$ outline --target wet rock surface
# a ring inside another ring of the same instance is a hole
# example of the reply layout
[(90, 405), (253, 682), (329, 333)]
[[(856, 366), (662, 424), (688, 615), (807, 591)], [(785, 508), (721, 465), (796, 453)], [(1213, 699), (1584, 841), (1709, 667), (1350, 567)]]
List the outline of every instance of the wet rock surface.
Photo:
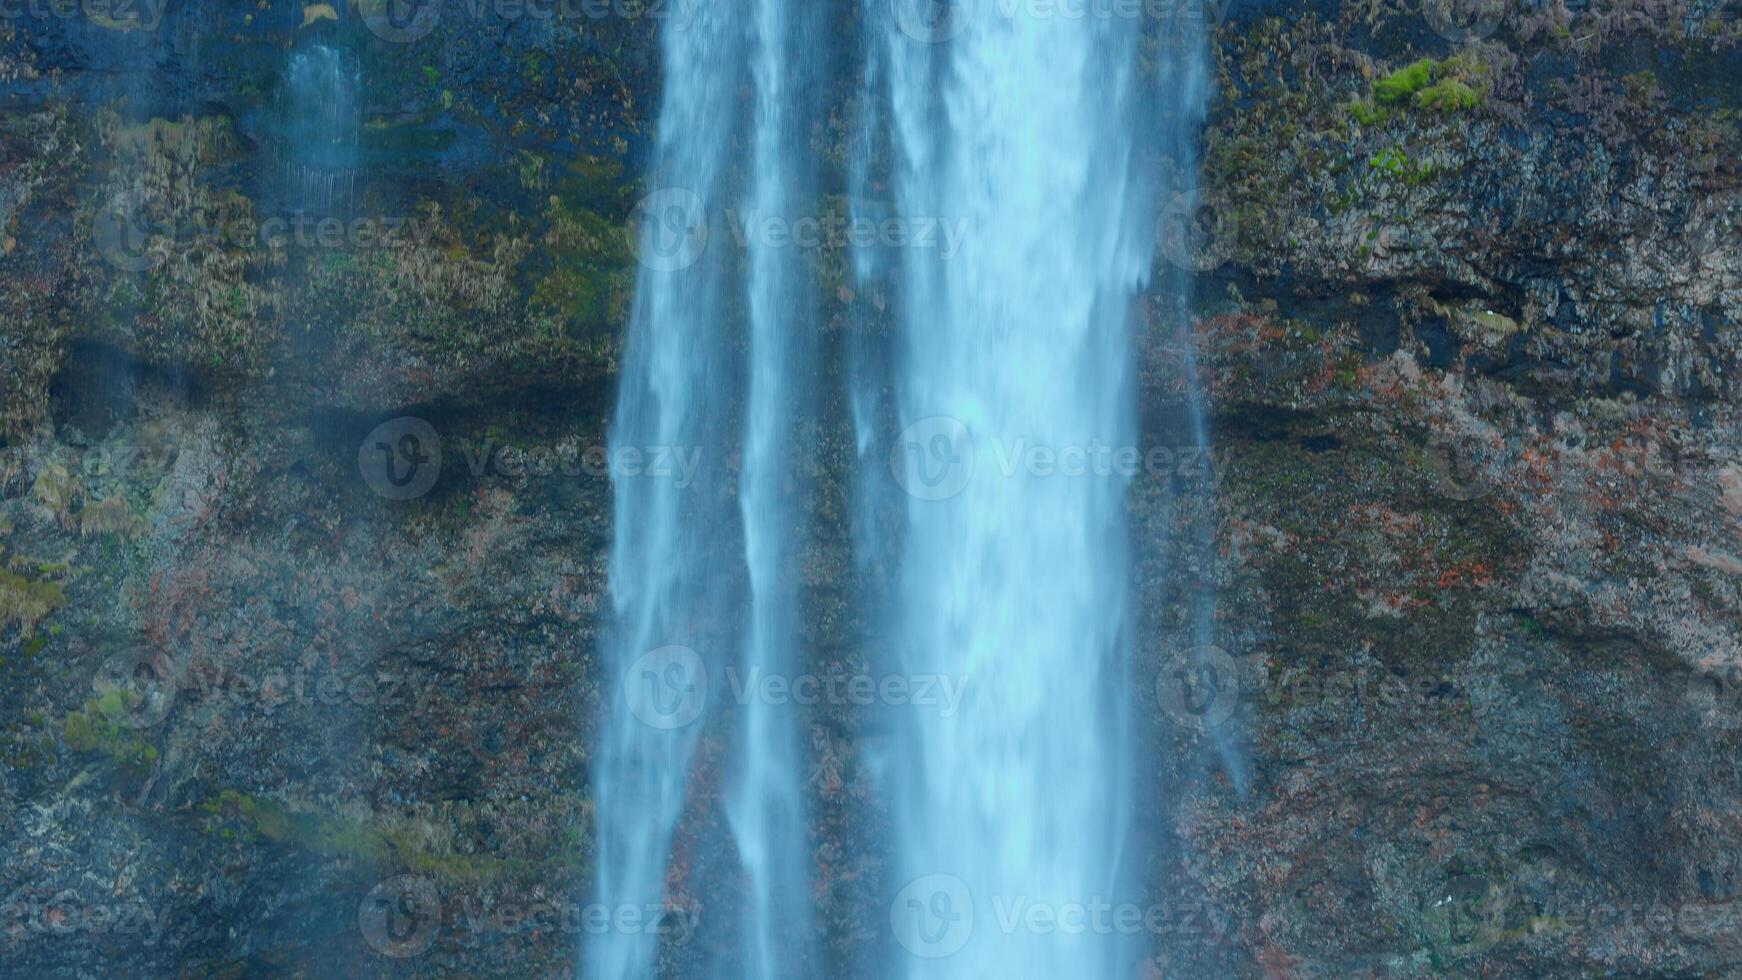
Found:
[[(57, 17), (0, 23), (0, 674), (0, 971), (12, 975), (567, 975), (589, 928), (659, 928), (668, 971), (693, 975), (729, 955), (737, 881), (714, 806), (733, 708), (724, 684), (698, 753), (665, 908), (601, 926), (591, 902), (587, 737), (609, 685), (595, 659), (609, 620), (610, 466), (603, 449), (635, 260), (628, 233), (658, 80), (652, 19), (476, 19), (459, 4), (401, 44), (368, 30), (367, 6), (173, 4), (151, 31)], [(1384, 3), (1234, 13), (1214, 31), (1220, 95), (1205, 129), (1204, 200), (1172, 209), (1156, 264), (1197, 273), (1189, 312), (1157, 286), (1135, 312), (1144, 454), (1129, 496), (1135, 590), (1134, 729), (1154, 782), (1143, 787), (1152, 976), (1723, 975), (1741, 968), (1737, 813), (1742, 813), (1742, 416), (1734, 398), (1742, 311), (1742, 77), (1734, 3), (1555, 5), (1449, 33), (1437, 19)], [(882, 863), (878, 712), (845, 696), (804, 708), (814, 798), (816, 901), (830, 974), (871, 975), (892, 952)], [(345, 51), (361, 77), (356, 191), (336, 239), (287, 226), (267, 237), (282, 65), (310, 43)], [(801, 569), (814, 674), (876, 676), (851, 540), (853, 443), (847, 405), (828, 404), (807, 452), (816, 540)], [(847, 289), (841, 251), (822, 248), (826, 350), (837, 356), (855, 329), (886, 330), (890, 291)], [(1181, 695), (1188, 598), (1216, 591), (1214, 696)], [(1201, 459), (1179, 433), (1190, 371), (1210, 396), (1216, 451)], [(441, 456), (400, 484), (370, 458), (412, 431)], [(842, 132), (813, 135), (836, 167)]]

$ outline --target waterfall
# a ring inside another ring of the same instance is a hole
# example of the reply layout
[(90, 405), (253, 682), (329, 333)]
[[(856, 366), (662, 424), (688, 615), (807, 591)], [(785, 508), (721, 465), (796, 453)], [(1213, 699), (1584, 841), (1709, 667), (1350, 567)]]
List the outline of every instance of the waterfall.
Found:
[(294, 53), (289, 60), (285, 89), (284, 160), (289, 209), (297, 213), (328, 214), (347, 211), (351, 207), (355, 181), (359, 129), (361, 117), (357, 99), (358, 73), (337, 49), (314, 43)]
[[(810, 416), (807, 396), (814, 367), (815, 302), (801, 285), (804, 272), (789, 242), (753, 234), (747, 238), (747, 306), (749, 321), (749, 384), (740, 490), (750, 615), (741, 663), (745, 677), (792, 677), (797, 665), (793, 643), (799, 627), (798, 587), (807, 482), (794, 462), (816, 440), (802, 438), (799, 421)], [(806, 855), (807, 823), (794, 707), (753, 697), (743, 703), (737, 779), (727, 801), (727, 814), (750, 890), (743, 914), (743, 976), (765, 980), (800, 975), (811, 931)], [(798, 209), (809, 207), (808, 81), (799, 66), (816, 43), (801, 12), (814, 6), (789, 0), (755, 0), (751, 70), (756, 100), (750, 161), (752, 173), (744, 214), (752, 228), (767, 218), (791, 223)]]
[(1031, 929), (1007, 913), (1042, 905), (1056, 913), (1119, 901), (1129, 885), (1121, 869), (1131, 812), (1126, 531), (1122, 515), (1127, 476), (1099, 462), (1112, 448), (1136, 445), (1128, 305), (1151, 271), (1155, 202), (1138, 172), (1136, 42), (1141, 26), (1132, 19), (1052, 16), (990, 3), (953, 5), (945, 18), (917, 16), (917, 1), (898, 4), (871, 42), (882, 44), (896, 154), (893, 178), (897, 210), (909, 219), (965, 220), (966, 237), (954, 257), (912, 248), (902, 255), (903, 341), (894, 369), (898, 437), (886, 464), (907, 493), (896, 605), (889, 624), (904, 673), (965, 676), (968, 695), (954, 719), (913, 708), (897, 715), (899, 773), (893, 783), (896, 882), (889, 920), (901, 947), (894, 972), (911, 977), (1123, 976), (1141, 954), (1118, 930)]
[[(863, 0), (864, 60), (845, 173), (851, 216), (890, 233), (853, 245), (851, 283), (877, 300), (852, 304), (846, 368), (857, 464), (852, 518), (870, 653), (901, 680), (956, 679), (967, 695), (947, 713), (933, 701), (882, 706), (890, 744), (865, 760), (889, 798), (891, 973), (906, 976), (1126, 976), (1147, 951), (1131, 930), (1110, 928), (1105, 911), (1141, 895), (1146, 851), (1131, 843), (1135, 793), (1133, 697), (1150, 686), (1133, 677), (1125, 496), (1132, 472), (1113, 462), (1137, 448), (1131, 306), (1152, 275), (1158, 196), (1191, 196), (1192, 143), (1206, 86), (1198, 35), (1169, 31), (1160, 50), (1161, 91), (1139, 79), (1140, 18), (1057, 15), (1007, 2), (938, 6), (929, 0)], [(738, 917), (735, 949), (711, 949), (712, 974), (767, 978), (817, 973), (800, 716), (791, 704), (708, 696), (802, 669), (800, 570), (811, 490), (805, 475), (820, 367), (815, 273), (790, 238), (756, 231), (820, 209), (810, 134), (821, 127), (820, 8), (792, 0), (700, 6), (695, 22), (664, 32), (665, 82), (651, 187), (639, 214), (641, 271), (611, 438), (614, 447), (699, 446), (707, 465), (690, 487), (616, 475), (611, 587), (617, 623), (604, 666), (611, 683), (593, 764), (597, 900), (609, 907), (662, 904), (691, 760), (704, 727), (725, 737), (722, 808), (743, 886), (717, 901)], [(592, 938), (583, 956), (590, 975), (611, 978), (656, 976), (660, 952), (653, 934), (615, 931)], [(1181, 438), (1208, 446), (1207, 411), (1194, 392)], [(899, 340), (891, 347), (871, 335), (887, 299)], [(738, 208), (738, 250), (709, 227)], [(1033, 909), (1063, 924), (1088, 915), (1088, 928), (1035, 928)], [(1208, 635), (1213, 603), (1191, 611), (1193, 635)], [(1177, 161), (1170, 178), (1151, 180), (1157, 152)], [(1168, 282), (1184, 311), (1189, 273)]]
[[(666, 73), (650, 187), (637, 221), (640, 271), (610, 438), (613, 453), (624, 447), (684, 447), (700, 451), (701, 469), (687, 488), (669, 480), (613, 473), (614, 531), (609, 578), (616, 627), (603, 655), (606, 697), (591, 767), (594, 807), (596, 901), (610, 909), (663, 905), (667, 859), (683, 800), (686, 773), (724, 661), (719, 652), (736, 644), (727, 571), (740, 561), (740, 545), (723, 458), (736, 373), (721, 326), (728, 270), (727, 249), (708, 243), (709, 215), (720, 213), (725, 197), (744, 39), (738, 12), (724, 5), (702, 5), (685, 30), (666, 30), (662, 36)], [(613, 930), (591, 937), (582, 956), (590, 975), (614, 980), (654, 976), (659, 937), (651, 930)]]

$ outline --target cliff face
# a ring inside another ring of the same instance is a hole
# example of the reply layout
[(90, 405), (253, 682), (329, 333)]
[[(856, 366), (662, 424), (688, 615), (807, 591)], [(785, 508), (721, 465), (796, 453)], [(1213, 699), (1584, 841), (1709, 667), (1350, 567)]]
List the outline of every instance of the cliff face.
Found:
[[(601, 453), (635, 257), (623, 232), (637, 199), (659, 75), (653, 16), (530, 17), (447, 4), (433, 20), (382, 21), (374, 8), (193, 3), (130, 14), (25, 17), (0, 23), (0, 490), (0, 800), (0, 941), (28, 975), (269, 970), (404, 975), (564, 972), (591, 928), (586, 733), (599, 707), (598, 636), (608, 623), (609, 482)], [(1168, 212), (1159, 258), (1197, 274), (1189, 314), (1158, 286), (1136, 309), (1145, 461), (1129, 495), (1138, 591), (1137, 727), (1154, 774), (1141, 867), (1161, 911), (1150, 928), (1160, 976), (1547, 975), (1713, 973), (1737, 966), (1742, 535), (1742, 420), (1734, 403), (1742, 308), (1742, 22), (1733, 3), (1619, 3), (1447, 19), (1388, 3), (1243, 11), (1213, 30), (1219, 94), (1204, 134), (1204, 203)], [(820, 915), (833, 973), (868, 974), (888, 950), (879, 797), (865, 759), (878, 742), (870, 711), (845, 699), (808, 710)], [(340, 230), (274, 224), (297, 141), (284, 65), (314, 45), (341, 52), (359, 104)], [(852, 592), (846, 410), (832, 404), (819, 422), (807, 641), (819, 676), (871, 673)], [(729, 702), (700, 747), (663, 930), (673, 970), (705, 962), (729, 944), (736, 880), (707, 845)], [(1177, 687), (1187, 598), (1214, 590), (1220, 695), (1202, 701)], [(846, 289), (839, 248), (815, 251), (829, 349), (889, 305), (886, 291)], [(367, 447), (406, 435), (409, 415), (440, 454), (427, 487), (384, 483)], [(1190, 343), (1213, 410), (1210, 459), (1177, 449)], [(844, 124), (814, 134), (822, 160), (840, 166)]]

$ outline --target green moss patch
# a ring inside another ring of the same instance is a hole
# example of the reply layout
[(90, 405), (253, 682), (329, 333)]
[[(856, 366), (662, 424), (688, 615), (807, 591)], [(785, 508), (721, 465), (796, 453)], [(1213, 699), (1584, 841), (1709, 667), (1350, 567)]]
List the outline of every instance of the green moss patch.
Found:
[(1411, 108), (1424, 112), (1453, 113), (1474, 109), (1484, 102), (1489, 88), (1488, 67), (1477, 58), (1461, 55), (1440, 61), (1421, 59), (1374, 82), (1371, 100), (1358, 100), (1349, 106), (1349, 115), (1362, 125), (1372, 125), (1383, 120), (1388, 109)]

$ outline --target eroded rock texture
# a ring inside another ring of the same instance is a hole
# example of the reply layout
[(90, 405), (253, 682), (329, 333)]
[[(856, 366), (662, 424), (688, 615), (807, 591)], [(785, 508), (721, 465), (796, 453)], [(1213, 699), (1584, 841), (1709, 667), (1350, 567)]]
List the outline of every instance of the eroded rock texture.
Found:
[[(404, 44), (370, 30), (370, 5), (172, 3), (153, 27), (85, 14), (0, 22), (0, 676), (0, 971), (13, 975), (558, 975), (572, 970), (590, 896), (588, 740), (604, 685), (594, 657), (609, 616), (610, 485), (601, 455), (635, 261), (624, 227), (640, 194), (657, 82), (656, 17), (509, 17), (456, 3)], [(1153, 976), (1722, 975), (1742, 968), (1742, 734), (1742, 422), (1735, 377), (1742, 348), (1742, 13), (1734, 1), (1510, 5), (1473, 32), (1385, 1), (1229, 11), (1212, 32), (1219, 91), (1204, 134), (1204, 199), (1156, 256), (1198, 273), (1189, 310), (1158, 285), (1136, 309), (1145, 463), (1129, 494), (1139, 604), (1133, 698), (1150, 770), (1139, 870), (1151, 884)], [(873, 975), (889, 950), (873, 713), (847, 698), (806, 709), (819, 915), (830, 974)], [(276, 224), (286, 58), (312, 44), (343, 51), (359, 78), (356, 177), (339, 233)], [(802, 569), (813, 672), (872, 675), (850, 542), (852, 435), (846, 405), (830, 403), (806, 452), (817, 538)], [(729, 695), (701, 743), (671, 879), (665, 965), (687, 974), (728, 948), (739, 890), (713, 806), (731, 711)], [(1236, 667), (1239, 696), (1210, 716), (1171, 711), (1156, 689), (1185, 640), (1182, 608), (1215, 590), (1215, 642)], [(441, 439), (440, 479), (410, 501), (377, 492), (357, 449), (380, 422), (423, 418)], [(831, 357), (854, 329), (886, 330), (890, 290), (852, 288), (839, 242), (813, 252)], [(441, 909), (432, 931), (386, 937), (361, 906), (423, 881)], [(856, 104), (845, 84), (813, 144), (837, 186)], [(1180, 421), (1193, 367), (1212, 407), (1215, 453), (1193, 455)], [(1212, 729), (1237, 750), (1244, 792), (1218, 760)], [(150, 218), (143, 231), (115, 223), (117, 202)], [(844, 51), (857, 24), (845, 4), (835, 19)]]

